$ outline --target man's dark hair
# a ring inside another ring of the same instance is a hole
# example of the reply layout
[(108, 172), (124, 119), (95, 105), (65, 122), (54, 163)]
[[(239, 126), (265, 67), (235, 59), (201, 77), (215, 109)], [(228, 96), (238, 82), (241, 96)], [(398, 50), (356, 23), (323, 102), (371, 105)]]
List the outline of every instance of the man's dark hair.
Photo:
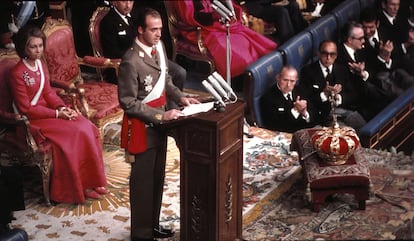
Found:
[(355, 28), (362, 28), (362, 25), (359, 23), (355, 21), (349, 21), (343, 26), (342, 31), (342, 40), (344, 41), (350, 37), (352, 37), (352, 32), (354, 29)]
[(321, 51), (323, 46), (328, 43), (332, 43), (336, 45), (336, 42), (332, 40), (324, 40), (319, 44), (318, 51)]
[(145, 31), (146, 25), (146, 18), (147, 16), (151, 16), (155, 18), (161, 18), (161, 17), (160, 13), (156, 10), (152, 8), (147, 7), (140, 9), (140, 11), (138, 12), (137, 21), (137, 26), (140, 27), (142, 27)]
[(369, 7), (371, 8), (367, 8), (361, 12), (360, 18), (360, 22), (373, 22), (373, 21), (377, 22), (378, 20), (378, 13), (376, 9), (376, 8)]

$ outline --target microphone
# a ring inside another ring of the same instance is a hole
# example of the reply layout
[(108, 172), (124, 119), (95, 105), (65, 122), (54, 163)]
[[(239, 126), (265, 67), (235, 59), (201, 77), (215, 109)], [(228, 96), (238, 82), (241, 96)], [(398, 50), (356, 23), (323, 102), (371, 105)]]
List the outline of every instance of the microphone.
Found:
[(228, 21), (230, 21), (230, 17), (216, 5), (215, 6), (214, 1), (211, 5), (212, 7), (220, 16)]
[(217, 100), (224, 108), (225, 104), (222, 99), (219, 95), (209, 83), (205, 80), (203, 80), (202, 83), (202, 85), (206, 88), (209, 93), (213, 95), (216, 100)]
[(223, 98), (227, 100), (229, 99), (227, 94), (226, 92), (213, 76), (209, 75), (211, 76), (208, 76), (208, 79), (211, 84), (214, 88)]
[(228, 8), (231, 12), (232, 13), (234, 18), (236, 18), (236, 16), (232, 1), (230, 0), (226, 0), (226, 4)]
[(213, 0), (212, 4), (215, 5), (221, 10), (228, 16), (231, 18), (234, 18), (235, 17), (232, 11), (230, 10), (219, 1), (217, 0)]
[(221, 75), (216, 72), (213, 72), (212, 75), (220, 84), (227, 92), (235, 97), (236, 97), (236, 95), (231, 87), (224, 79)]

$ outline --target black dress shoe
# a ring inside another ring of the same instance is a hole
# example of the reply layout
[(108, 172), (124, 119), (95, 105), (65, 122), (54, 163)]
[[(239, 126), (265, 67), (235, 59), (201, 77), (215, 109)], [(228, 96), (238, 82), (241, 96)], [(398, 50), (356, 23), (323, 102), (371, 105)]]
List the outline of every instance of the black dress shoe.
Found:
[(154, 238), (168, 238), (173, 236), (175, 232), (170, 229), (167, 229), (160, 226), (161, 227), (155, 228), (154, 227), (153, 234)]

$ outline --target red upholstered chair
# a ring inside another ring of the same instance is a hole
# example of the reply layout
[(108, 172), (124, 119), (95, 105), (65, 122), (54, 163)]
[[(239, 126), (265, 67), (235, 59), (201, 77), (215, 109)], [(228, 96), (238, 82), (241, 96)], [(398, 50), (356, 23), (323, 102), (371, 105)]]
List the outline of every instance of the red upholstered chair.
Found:
[(325, 202), (326, 198), (330, 195), (340, 193), (348, 193), (353, 195), (358, 202), (359, 210), (365, 210), (365, 201), (369, 199), (370, 193), (370, 173), (368, 163), (362, 154), (362, 148), (357, 149), (352, 156), (348, 159), (346, 163), (342, 165), (331, 165), (321, 159), (316, 153), (311, 140), (311, 136), (315, 133), (317, 128), (300, 130), (294, 133), (292, 140), (291, 149), (298, 152), (305, 180), (307, 183), (307, 194), (312, 205), (313, 212), (320, 212), (320, 205)]
[(78, 99), (76, 103), (83, 115), (92, 121), (98, 128), (102, 137), (106, 125), (120, 121), (123, 115), (123, 111), (119, 105), (117, 89), (117, 85), (99, 81), (87, 79), (83, 80), (79, 65), (83, 65), (95, 68), (112, 68), (116, 65), (109, 59), (90, 56), (86, 56), (79, 58), (76, 53), (74, 42), (72, 27), (66, 20), (53, 20), (52, 24), (46, 22), (42, 29), (46, 35), (46, 46), (44, 55), (50, 75), (51, 85), (64, 89), (66, 93), (74, 93)]
[[(106, 6), (101, 6), (103, 7), (99, 7), (94, 11), (90, 20), (89, 27), (89, 33), (91, 44), (93, 51), (95, 57), (104, 57), (100, 40), (100, 25), (101, 21), (104, 17), (109, 12), (110, 8)], [(116, 75), (118, 74), (118, 68), (120, 64), (121, 60), (122, 59), (111, 59), (111, 60), (114, 64)], [(103, 78), (102, 73), (98, 67), (97, 71), (101, 78), (102, 80)]]
[[(178, 61), (179, 55), (183, 56), (191, 61), (195, 64), (195, 69), (206, 74), (211, 74), (215, 69), (215, 65), (213, 60), (210, 54), (205, 46), (204, 46), (200, 27), (196, 27), (190, 26), (183, 22), (180, 17), (176, 13), (174, 5), (174, 1), (164, 1), (165, 6), (168, 18), (168, 25), (172, 42), (173, 51), (172, 56), (172, 61)], [(196, 31), (198, 39), (198, 44), (196, 45), (186, 40), (182, 35), (183, 31), (184, 32), (192, 33)]]
[(52, 170), (52, 148), (50, 143), (42, 137), (40, 130), (31, 128), (29, 120), (24, 116), (20, 117), (14, 113), (12, 105), (13, 99), (9, 84), (11, 70), (20, 59), (15, 52), (8, 52), (3, 49), (0, 52), (0, 140), (0, 164), (3, 166), (38, 166), (42, 175), (43, 192), (46, 205), (50, 205), (49, 190), (50, 178), (50, 174)]

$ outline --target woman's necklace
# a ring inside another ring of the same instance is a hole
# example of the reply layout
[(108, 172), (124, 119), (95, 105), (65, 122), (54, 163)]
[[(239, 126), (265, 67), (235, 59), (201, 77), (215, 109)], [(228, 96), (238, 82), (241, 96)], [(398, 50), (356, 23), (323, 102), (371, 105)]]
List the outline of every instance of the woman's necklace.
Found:
[(31, 66), (27, 61), (28, 60), (23, 59), (23, 62), (28, 69), (34, 72), (35, 72), (35, 74), (39, 76), (40, 74), (38, 66), (37, 61), (33, 62), (35, 63), (35, 66)]

